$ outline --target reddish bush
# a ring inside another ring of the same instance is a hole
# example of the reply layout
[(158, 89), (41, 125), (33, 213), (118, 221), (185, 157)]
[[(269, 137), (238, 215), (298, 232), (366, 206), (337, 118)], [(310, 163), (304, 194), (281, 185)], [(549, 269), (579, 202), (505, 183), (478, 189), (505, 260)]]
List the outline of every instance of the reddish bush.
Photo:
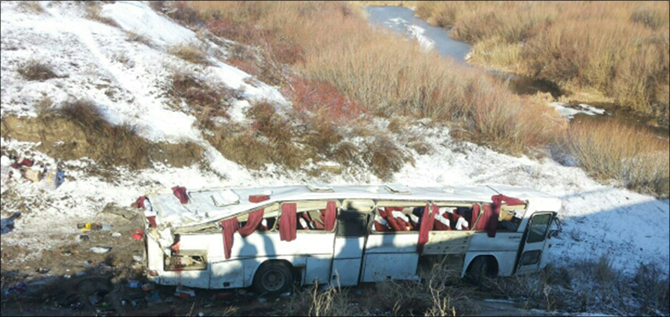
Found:
[(253, 26), (242, 23), (236, 22), (232, 20), (228, 19), (220, 19), (211, 22), (207, 24), (207, 28), (213, 34), (217, 36), (236, 41), (243, 42), (249, 42), (256, 36), (259, 31), (254, 29)]
[(320, 81), (314, 81), (304, 78), (295, 78), (292, 82), (293, 90), (294, 108), (300, 112), (308, 111), (311, 112), (318, 112), (325, 108), (330, 118), (337, 123), (346, 120), (354, 119), (365, 113), (364, 108), (359, 104), (346, 98), (338, 91), (336, 87), (326, 82)]

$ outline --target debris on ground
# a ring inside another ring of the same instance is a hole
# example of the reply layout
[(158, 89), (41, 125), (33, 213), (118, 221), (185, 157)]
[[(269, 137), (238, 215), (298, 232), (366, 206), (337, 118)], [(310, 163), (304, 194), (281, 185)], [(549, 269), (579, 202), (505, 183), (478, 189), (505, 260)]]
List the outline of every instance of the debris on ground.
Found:
[(152, 283), (147, 283), (143, 284), (141, 288), (142, 288), (142, 290), (146, 291), (150, 291), (155, 289), (155, 285)]
[(175, 296), (182, 298), (196, 297), (195, 292), (194, 290), (180, 285), (181, 286), (177, 286), (175, 293)]
[(108, 252), (113, 248), (111, 247), (105, 247), (97, 246), (89, 249), (89, 251), (90, 251), (97, 254), (103, 254)]
[(144, 234), (143, 230), (141, 229), (139, 229), (135, 231), (132, 236), (135, 240), (141, 240), (143, 238)]
[(138, 288), (140, 284), (140, 282), (136, 280), (128, 280), (128, 286), (131, 288)]
[(113, 234), (112, 232), (112, 237), (121, 237), (122, 235), (122, 234), (118, 232), (114, 232)]

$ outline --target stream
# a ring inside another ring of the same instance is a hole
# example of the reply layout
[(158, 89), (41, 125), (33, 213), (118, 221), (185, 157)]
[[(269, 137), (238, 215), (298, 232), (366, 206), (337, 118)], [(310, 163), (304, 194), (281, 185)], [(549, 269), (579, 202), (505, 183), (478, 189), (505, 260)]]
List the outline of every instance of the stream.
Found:
[[(458, 41), (452, 38), (446, 29), (431, 25), (427, 22), (415, 16), (414, 11), (408, 8), (391, 6), (369, 6), (365, 8), (367, 15), (367, 20), (374, 25), (390, 29), (401, 35), (417, 40), (425, 50), (435, 49), (443, 56), (452, 58), (462, 65), (471, 68), (477, 67), (468, 63), (471, 46), (467, 43)], [(603, 103), (587, 105), (583, 103), (575, 102), (568, 104), (554, 102), (550, 105), (572, 122), (578, 122), (591, 120), (600, 121), (614, 120), (626, 124), (644, 128), (660, 139), (668, 140), (670, 133), (667, 120), (660, 120), (654, 117), (627, 110), (612, 104)], [(490, 75), (504, 84), (513, 92), (519, 95), (531, 95), (539, 92), (550, 93), (555, 99), (563, 94), (558, 86), (550, 81), (533, 79), (529, 77), (496, 71), (486, 70)]]

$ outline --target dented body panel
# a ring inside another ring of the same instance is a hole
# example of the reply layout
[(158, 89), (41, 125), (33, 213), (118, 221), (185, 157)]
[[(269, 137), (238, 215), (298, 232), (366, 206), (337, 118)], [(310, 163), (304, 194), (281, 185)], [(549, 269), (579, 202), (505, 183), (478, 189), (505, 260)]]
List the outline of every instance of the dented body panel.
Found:
[[(518, 227), (511, 231), (498, 231), (495, 237), (489, 237), (486, 232), (472, 229), (440, 231), (432, 228), (428, 233), (428, 239), (420, 254), (417, 245), (419, 238), (418, 226), (412, 231), (381, 232), (374, 229), (373, 220), (385, 206), (394, 206), (411, 217), (412, 209), (434, 203), (441, 207), (465, 208), (474, 204), (490, 204), (490, 196), (497, 194), (489, 188), (479, 187), (457, 188), (389, 188), (381, 186), (342, 186), (314, 192), (306, 186), (290, 186), (255, 188), (202, 190), (188, 193), (190, 200), (183, 206), (176, 197), (164, 190), (153, 191), (146, 196), (151, 202), (157, 225), (156, 229), (147, 222), (146, 248), (149, 279), (163, 285), (180, 285), (199, 288), (224, 289), (252, 286), (259, 267), (269, 261), (280, 261), (290, 266), (294, 277), (303, 284), (324, 283), (347, 285), (396, 279), (404, 280), (417, 278), (420, 257), (454, 255), (462, 258), (461, 276), (465, 274), (470, 263), (478, 256), (488, 256), (495, 259), (499, 276), (515, 275), (524, 243), (526, 229), (533, 214), (540, 212), (558, 212), (561, 201), (531, 190), (505, 187), (505, 193), (525, 200), (527, 204), (502, 209), (501, 218), (521, 217), (515, 223)], [(294, 241), (283, 241), (278, 228), (282, 204), (297, 203), (298, 223), (303, 214), (319, 221), (319, 210), (323, 211), (328, 202), (336, 202), (338, 218), (332, 231), (307, 227), (296, 231)], [(263, 219), (268, 221), (266, 231), (256, 231), (243, 238), (239, 232), (234, 233), (229, 259), (225, 255), (221, 221), (236, 217), (241, 225), (250, 218), (249, 212), (264, 208)], [(340, 217), (344, 212), (360, 214), (360, 223), (345, 231), (347, 224)], [(247, 201), (247, 196), (266, 195), (267, 200), (253, 203)], [(542, 250), (542, 246), (535, 242), (533, 249)], [(471, 219), (470, 229), (478, 219)], [(529, 271), (531, 266), (525, 266), (521, 271)]]

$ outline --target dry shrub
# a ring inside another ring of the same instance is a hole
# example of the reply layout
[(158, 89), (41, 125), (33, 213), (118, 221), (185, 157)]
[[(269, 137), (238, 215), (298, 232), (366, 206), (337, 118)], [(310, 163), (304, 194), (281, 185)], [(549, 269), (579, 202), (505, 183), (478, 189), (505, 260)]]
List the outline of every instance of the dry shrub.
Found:
[(460, 280), (458, 271), (443, 262), (437, 261), (431, 265), (419, 281), (397, 281), (391, 280), (375, 283), (376, 290), (370, 302), (375, 304), (375, 308), (379, 308), (385, 311), (389, 311), (394, 316), (402, 315), (447, 316), (460, 315), (474, 311), (474, 306), (469, 297), (474, 293), (474, 287), (467, 285)]
[(413, 158), (398, 147), (392, 139), (385, 135), (377, 135), (372, 142), (367, 143), (366, 161), (370, 168), (370, 169), (376, 176), (385, 181), (390, 180), (395, 172), (397, 172), (403, 167), (406, 162), (414, 163)]
[(359, 159), (360, 151), (356, 145), (348, 141), (344, 141), (336, 145), (334, 149), (332, 158), (339, 163), (346, 166), (350, 166), (354, 164), (358, 163)]
[(204, 135), (212, 145), (228, 159), (251, 169), (260, 169), (264, 164), (271, 163), (270, 155), (271, 153), (271, 147), (268, 143), (263, 141), (250, 130), (231, 124), (217, 127), (214, 136)]
[(113, 27), (119, 27), (118, 23), (114, 20), (110, 18), (101, 16), (101, 7), (99, 2), (95, 1), (91, 1), (89, 2), (85, 2), (85, 6), (86, 18), (100, 22), (109, 25)]
[(50, 65), (36, 60), (30, 60), (24, 64), (19, 67), (17, 71), (27, 80), (32, 80), (43, 81), (54, 78), (58, 77)]
[(652, 265), (641, 264), (638, 269), (633, 279), (635, 283), (633, 287), (636, 296), (640, 303), (641, 315), (668, 315), (670, 312), (670, 285), (668, 278), (658, 266)]
[(95, 104), (89, 101), (79, 100), (68, 103), (59, 109), (57, 114), (66, 118), (77, 125), (85, 132), (88, 144), (95, 144), (100, 155), (95, 155), (102, 159), (101, 163), (110, 166), (125, 165), (134, 168), (146, 167), (149, 166), (148, 149), (149, 145), (146, 139), (139, 137), (135, 126), (126, 123), (119, 125), (113, 125), (108, 122), (100, 112)]
[(360, 308), (352, 304), (352, 300), (348, 290), (343, 290), (339, 287), (333, 287), (326, 290), (320, 291), (318, 283), (307, 289), (294, 291), (290, 298), (290, 302), (283, 311), (283, 315), (290, 316), (354, 316), (361, 313)]
[(549, 312), (559, 311), (571, 313), (597, 312), (603, 314), (630, 315), (667, 315), (670, 310), (668, 303), (668, 278), (657, 265), (640, 264), (634, 276), (629, 276), (612, 268), (611, 262), (607, 256), (603, 255), (597, 260), (589, 260), (571, 263), (559, 268), (548, 266), (541, 272), (525, 275), (518, 275), (486, 280), (485, 287), (489, 288), (490, 296), (525, 301), (524, 309), (543, 309)]
[(193, 26), (198, 25), (202, 23), (199, 12), (190, 5), (185, 1), (179, 1), (172, 3), (172, 7), (175, 11), (171, 11), (170, 17), (184, 24), (189, 26)]
[(621, 106), (661, 117), (668, 117), (668, 99), (665, 87), (670, 86), (668, 57), (669, 11), (668, 2), (616, 2), (459, 2), (419, 2), (416, 13), (434, 24), (453, 27), (451, 35), (458, 39), (474, 44), (473, 62), (528, 75), (534, 78), (550, 80), (560, 85), (563, 90), (586, 96), (593, 90), (597, 91), (603, 101), (611, 98)]
[(194, 72), (189, 70), (177, 70), (171, 76), (171, 86), (168, 93), (177, 100), (183, 100), (198, 119), (198, 123), (203, 125), (207, 129), (211, 124), (210, 119), (214, 117), (228, 118), (227, 110), (235, 99), (239, 98), (241, 92), (230, 88), (222, 84), (217, 84), (209, 83)]
[(594, 122), (577, 122), (572, 125), (563, 143), (565, 151), (573, 156), (583, 168), (595, 177), (601, 179), (615, 179), (620, 181), (627, 187), (638, 191), (655, 195), (659, 197), (668, 197), (669, 193), (668, 185), (670, 172), (669, 167), (670, 163), (668, 157), (669, 145), (667, 140), (660, 140), (649, 132), (615, 122), (598, 123)]
[[(471, 134), (494, 133), (500, 129), (487, 129), (492, 122), (482, 121), (483, 115), (478, 119), (472, 115), (483, 99), (490, 106), (494, 101), (501, 110), (510, 107), (523, 108), (531, 111), (511, 111), (518, 118), (512, 122), (532, 122), (527, 129), (525, 123), (515, 123), (505, 128), (509, 132), (501, 136), (486, 135), (472, 139), (490, 140), (505, 139), (507, 144), (515, 143), (514, 148), (506, 151), (517, 152), (531, 146), (548, 142), (556, 132), (552, 128), (553, 122), (545, 116), (536, 116), (547, 107), (520, 99), (481, 72), (465, 69), (456, 63), (442, 58), (436, 52), (423, 52), (417, 43), (409, 44), (395, 34), (372, 29), (362, 15), (345, 3), (321, 2), (192, 2), (195, 8), (211, 17), (208, 25), (214, 29), (213, 33), (229, 36), (258, 47), (262, 53), (259, 78), (272, 84), (289, 86), (296, 94), (298, 100), (303, 99), (306, 108), (314, 107), (309, 102), (346, 105), (345, 99), (365, 111), (383, 116), (402, 115), (433, 118), (440, 121), (469, 122), (465, 127)], [(306, 79), (298, 78), (295, 83), (286, 80), (287, 70), (280, 64), (292, 64), (292, 70), (302, 73)], [(490, 142), (495, 148), (500, 149), (506, 145)], [(539, 129), (530, 134), (525, 133), (534, 128)], [(486, 91), (479, 91), (484, 86)]]
[(320, 154), (329, 155), (332, 153), (333, 146), (337, 144), (342, 140), (342, 136), (338, 128), (330, 114), (326, 109), (323, 109), (309, 117), (308, 116), (305, 134), (306, 134), (306, 143), (315, 148)]
[(168, 48), (168, 52), (184, 60), (195, 64), (208, 65), (210, 64), (207, 53), (199, 46), (196, 44), (192, 43), (187, 45), (183, 44), (179, 44), (172, 46)]
[(18, 6), (21, 10), (37, 14), (41, 14), (46, 12), (43, 7), (39, 4), (39, 1), (23, 1), (18, 3)]
[(153, 42), (147, 37), (143, 35), (130, 31), (126, 31), (127, 39), (129, 41), (134, 42), (138, 42), (146, 45), (150, 47), (151, 47), (153, 46)]
[(342, 96), (336, 87), (326, 82), (318, 81), (311, 81), (305, 78), (297, 77), (292, 80), (292, 91), (286, 90), (285, 93), (292, 95), (294, 109), (300, 112), (317, 112), (322, 111), (332, 120), (340, 124), (359, 117), (366, 112), (361, 105)]

